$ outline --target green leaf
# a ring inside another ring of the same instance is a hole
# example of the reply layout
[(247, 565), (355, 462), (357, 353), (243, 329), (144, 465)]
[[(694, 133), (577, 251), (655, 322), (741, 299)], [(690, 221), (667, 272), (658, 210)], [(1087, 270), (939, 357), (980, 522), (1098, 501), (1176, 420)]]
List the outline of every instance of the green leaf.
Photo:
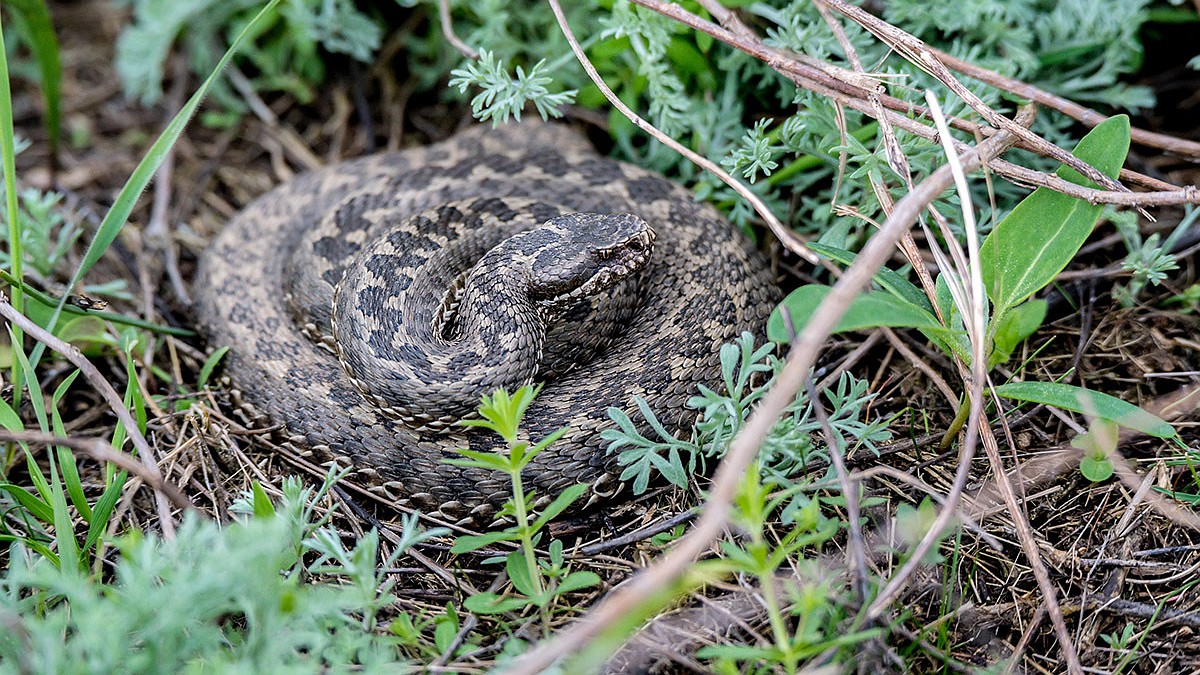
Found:
[(92, 509), (92, 518), (90, 522), (84, 545), (84, 550), (91, 550), (106, 531), (109, 525), (108, 520), (121, 496), (123, 488), (128, 476), (128, 472), (122, 471), (115, 475)]
[[(932, 312), (932, 306), (928, 298), (922, 290), (898, 273), (888, 268), (881, 268), (875, 275), (874, 280), (891, 293), (915, 306), (920, 307)], [(848, 266), (856, 260), (857, 254), (843, 249), (815, 242), (810, 242), (806, 245), (816, 253)]]
[(450, 608), (445, 616), (437, 620), (434, 631), (434, 642), (439, 652), (444, 652), (448, 650), (459, 630), (460, 626), (456, 612), (453, 612), (453, 608)]
[(62, 482), (58, 474), (58, 468), (54, 453), (47, 453), (48, 462), (50, 471), (49, 484), (51, 489), (49, 501), (53, 511), (54, 538), (60, 561), (60, 568), (64, 571), (79, 569), (80, 561), (80, 555), (79, 544), (75, 537), (72, 520)]
[[(871, 292), (856, 297), (834, 330), (835, 333), (869, 329), (883, 326), (917, 328), (938, 332), (945, 332), (932, 313), (889, 293)], [(805, 285), (790, 293), (770, 316), (767, 329), (768, 339), (781, 343), (789, 343), (790, 339), (781, 309), (786, 307), (798, 332), (806, 324), (831, 288), (820, 285)]]
[(1093, 420), (1089, 426), (1088, 432), (1081, 434), (1071, 440), (1071, 445), (1084, 451), (1084, 454), (1080, 461), (1080, 470), (1084, 477), (1094, 482), (1106, 481), (1114, 472), (1114, 468), (1108, 454), (1115, 450), (1118, 442), (1118, 431), (1117, 426), (1114, 422), (1098, 418)]
[(25, 425), (19, 416), (8, 402), (0, 398), (0, 426), (11, 431), (22, 431)]
[(197, 389), (204, 389), (208, 382), (216, 366), (228, 352), (230, 348), (227, 346), (222, 346), (214, 351), (205, 361), (200, 370), (197, 381)]
[(450, 550), (452, 554), (460, 554), (474, 551), (498, 542), (505, 541), (512, 541), (517, 539), (518, 535), (511, 531), (506, 530), (504, 531), (492, 532), (479, 535), (464, 535), (457, 538)]
[(26, 36), (40, 71), (42, 92), (45, 103), (44, 124), (47, 134), (51, 156), (57, 155), (60, 136), (60, 87), (62, 71), (58, 44), (49, 10), (43, 0), (6, 0), (5, 4), (13, 10), (16, 28)]
[[(1048, 285), (1069, 263), (1090, 234), (1104, 207), (1039, 187), (1001, 221), (983, 243), (980, 253), (983, 281), (995, 306), (995, 316), (1000, 320), (1008, 310)], [(1108, 176), (1116, 178), (1129, 148), (1130, 128), (1128, 116), (1115, 116), (1096, 126), (1079, 143), (1072, 153)], [(1058, 176), (1078, 185), (1095, 186), (1074, 170), (1063, 166), (1057, 172)]]
[(8, 483), (0, 483), (0, 490), (7, 492), (24, 508), (34, 517), (45, 524), (53, 524), (53, 511), (49, 503), (19, 486)]
[(534, 579), (530, 575), (530, 567), (525, 558), (523, 550), (517, 550), (510, 553), (506, 559), (506, 570), (509, 578), (516, 590), (526, 596), (532, 597), (538, 594)]
[(261, 485), (258, 481), (253, 481), (251, 486), (252, 500), (252, 512), (256, 518), (268, 519), (276, 515), (276, 511), (275, 506)]
[[(38, 377), (29, 360), (22, 349), (18, 348), (13, 350), (21, 372), (30, 395), (29, 403), (33, 410), (41, 431), (49, 433), (50, 429), (49, 422), (45, 406), (45, 402)], [(16, 327), (9, 324), (8, 329), (11, 345), (20, 345), (20, 340), (16, 339)]]
[(1109, 395), (1066, 384), (1035, 382), (1013, 382), (995, 387), (995, 393), (1006, 398), (1049, 405), (1083, 414), (1090, 415), (1160, 438), (1170, 438), (1177, 435), (1172, 426), (1160, 418), (1134, 405)]
[(533, 524), (532, 531), (537, 532), (548, 522), (567, 508), (589, 489), (587, 484), (576, 484), (567, 488), (554, 499), (552, 503), (545, 508)]
[(1113, 465), (1106, 457), (1098, 458), (1086, 456), (1080, 460), (1080, 472), (1084, 477), (1093, 482), (1101, 482), (1106, 480), (1113, 475), (1114, 471)]
[(463, 455), (465, 459), (446, 458), (442, 460), (444, 463), (459, 466), (488, 469), (510, 474), (514, 470), (509, 457), (497, 453), (473, 451), (465, 449), (454, 449), (456, 453)]
[(596, 586), (601, 583), (601, 578), (593, 572), (585, 570), (569, 573), (560, 583), (555, 594), (562, 594), (582, 589)]
[(528, 449), (523, 455), (521, 459), (521, 466), (524, 466), (538, 454), (563, 437), (569, 431), (569, 427), (563, 427), (553, 432)]
[(523, 609), (528, 603), (528, 599), (523, 597), (507, 597), (488, 592), (484, 592), (466, 598), (463, 603), (464, 608), (474, 613), (486, 615), (503, 613)]
[(1046, 314), (1047, 304), (1044, 299), (1035, 299), (1016, 306), (1006, 313), (996, 325), (993, 341), (992, 353), (989, 358), (989, 365), (993, 366), (1007, 361), (1015, 349), (1041, 326)]
[[(28, 317), (49, 330), (49, 322), (59, 304), (59, 299), (21, 281), (6, 271), (0, 269), (0, 279), (13, 286), (20, 287), (26, 299), (35, 301), (26, 305), (26, 313)], [(106, 311), (86, 310), (74, 305), (63, 305), (60, 313), (75, 316), (92, 316), (117, 325), (127, 325), (157, 333), (173, 335), (181, 337), (193, 337), (197, 333), (187, 329), (161, 325), (113, 312)], [(60, 315), (59, 324), (64, 322)]]

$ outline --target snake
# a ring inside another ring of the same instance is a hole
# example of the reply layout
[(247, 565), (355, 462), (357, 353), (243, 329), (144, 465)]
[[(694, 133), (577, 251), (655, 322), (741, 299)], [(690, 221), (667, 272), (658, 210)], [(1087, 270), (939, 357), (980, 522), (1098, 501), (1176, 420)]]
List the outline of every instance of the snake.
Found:
[[(211, 347), (229, 347), (223, 363), (234, 401), (281, 427), (282, 442), (318, 464), (337, 466), (382, 500), (460, 523), (486, 523), (498, 518), (514, 487), (510, 476), (491, 467), (448, 462), (463, 457), (460, 450), (493, 454), (562, 434), (524, 466), (519, 477), (540, 508), (574, 484), (588, 485), (586, 504), (594, 504), (623, 491), (619, 455), (609, 451), (614, 412), (619, 409), (652, 439), (648, 416), (670, 434), (686, 433), (698, 414), (686, 404), (702, 387), (721, 387), (720, 347), (746, 330), (759, 335), (779, 293), (765, 257), (744, 233), (687, 189), (652, 171), (602, 155), (567, 124), (528, 121), (493, 128), (477, 124), (434, 144), (355, 158), (297, 175), (253, 201), (233, 216), (201, 255), (195, 285), (197, 322)], [(465, 420), (478, 418), (481, 397), (500, 389), (513, 393), (526, 384), (537, 387), (514, 439)]]

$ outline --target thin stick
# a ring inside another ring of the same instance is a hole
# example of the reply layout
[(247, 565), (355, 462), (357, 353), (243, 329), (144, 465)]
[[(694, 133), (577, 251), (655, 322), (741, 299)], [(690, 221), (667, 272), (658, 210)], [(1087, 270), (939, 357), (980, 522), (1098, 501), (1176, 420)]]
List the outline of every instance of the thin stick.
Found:
[[(84, 376), (99, 393), (125, 427), (127, 436), (138, 451), (139, 458), (149, 476), (154, 477), (160, 483), (164, 482), (156, 462), (156, 455), (139, 429), (137, 422), (125, 406), (121, 398), (90, 361), (76, 348), (53, 335), (17, 311), (9, 302), (5, 294), (0, 291), (0, 314), (34, 338), (64, 357), (79, 369)], [(157, 512), (164, 537), (173, 539), (175, 531), (170, 504), (165, 493), (155, 489)]]
[(454, 32), (450, 13), (449, 0), (439, 0), (439, 16), (442, 27), (442, 32), (445, 40), (464, 56), (469, 59), (476, 60), (479, 58), (479, 53), (460, 39)]
[(805, 246), (803, 240), (799, 239), (791, 229), (783, 224), (758, 197), (744, 185), (711, 161), (688, 148), (659, 130), (641, 117), (619, 99), (603, 80), (584, 52), (569, 25), (560, 5), (557, 0), (549, 0), (560, 27), (580, 63), (607, 100), (640, 129), (710, 173), (714, 174), (750, 203), (781, 243), (795, 254), (815, 265), (820, 263), (819, 257)]
[[(532, 674), (541, 672), (559, 659), (583, 647), (619, 621), (645, 598), (657, 593), (682, 577), (695, 559), (711, 546), (726, 525), (731, 504), (744, 474), (776, 420), (793, 401), (807, 373), (811, 370), (824, 343), (856, 295), (863, 290), (877, 271), (890, 257), (900, 234), (908, 229), (927, 205), (954, 182), (950, 168), (943, 165), (901, 200), (877, 233), (869, 239), (854, 263), (836, 283), (798, 336), (777, 379), (731, 444), (716, 471), (704, 509), (693, 528), (678, 541), (674, 548), (606, 597), (586, 615), (513, 662), (507, 672)], [(1014, 140), (1007, 134), (996, 134), (960, 160), (965, 171), (975, 171), (986, 160), (1006, 150)], [(548, 0), (560, 17), (561, 13), (557, 0)]]
[(110, 444), (99, 438), (72, 437), (32, 431), (13, 431), (0, 428), (0, 442), (14, 442), (38, 445), (62, 445), (84, 453), (98, 461), (112, 464), (135, 475), (154, 490), (167, 496), (175, 507), (184, 510), (195, 510), (195, 506), (179, 488), (163, 479), (161, 474), (151, 473), (145, 465), (134, 460), (131, 455), (118, 451)]

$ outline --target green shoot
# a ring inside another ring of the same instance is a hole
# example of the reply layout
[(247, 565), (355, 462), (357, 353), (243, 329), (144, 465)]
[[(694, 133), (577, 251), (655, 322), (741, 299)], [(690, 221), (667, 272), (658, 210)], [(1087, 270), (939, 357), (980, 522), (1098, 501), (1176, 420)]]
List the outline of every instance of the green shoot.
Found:
[(464, 459), (448, 459), (447, 463), (465, 467), (488, 469), (503, 473), (511, 479), (513, 495), (501, 513), (513, 516), (514, 524), (506, 529), (479, 535), (460, 536), (451, 548), (453, 554), (467, 553), (503, 541), (518, 542), (520, 547), (506, 556), (505, 563), (509, 578), (520, 595), (506, 595), (483, 593), (468, 598), (464, 606), (477, 613), (492, 614), (519, 610), (530, 605), (545, 610), (554, 599), (565, 593), (599, 584), (600, 578), (591, 571), (568, 572), (564, 566), (561, 542), (556, 540), (550, 543), (550, 561), (540, 564), (536, 548), (542, 529), (587, 491), (588, 485), (578, 484), (565, 489), (535, 519), (529, 509), (536, 495), (524, 489), (521, 473), (533, 458), (563, 436), (568, 429), (559, 429), (533, 445), (520, 438), (520, 422), (539, 390), (525, 385), (511, 395), (502, 388), (483, 398), (479, 409), (480, 419), (461, 421), (462, 426), (480, 427), (495, 432), (505, 441), (505, 448), (494, 452), (484, 452), (458, 449)]

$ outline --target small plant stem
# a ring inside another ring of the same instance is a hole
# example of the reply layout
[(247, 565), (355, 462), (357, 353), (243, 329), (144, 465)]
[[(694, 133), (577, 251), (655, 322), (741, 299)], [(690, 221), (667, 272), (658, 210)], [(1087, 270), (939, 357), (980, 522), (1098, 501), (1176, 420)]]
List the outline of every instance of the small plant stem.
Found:
[[(3, 174), (8, 226), (8, 243), (11, 272), (16, 279), (23, 280), (23, 257), (19, 219), (15, 170), (15, 140), (14, 121), (6, 48), (3, 38), (3, 27), (0, 23), (0, 79), (4, 83), (0, 87), (0, 155), (3, 161)], [(19, 406), (23, 381), (23, 373), (17, 360), (13, 359), (11, 379), (14, 407)], [(24, 301), (21, 287), (19, 283), (11, 288), (11, 302), (16, 311), (23, 313)], [(23, 349), (23, 334), (20, 328), (14, 325), (12, 350)]]
[[(786, 672), (791, 673), (796, 672), (797, 660), (793, 652), (790, 636), (784, 621), (775, 586), (775, 577), (772, 565), (767, 564), (759, 572), (758, 576), (772, 631), (777, 647), (784, 657)], [(754, 546), (766, 546), (760, 534), (755, 536)]]
[(524, 557), (530, 577), (539, 595), (543, 594), (545, 590), (537, 564), (536, 553), (528, 520), (528, 513), (525, 501), (523, 486), (519, 468), (515, 468), (512, 473), (514, 514), (520, 534)]
[(940, 451), (944, 452), (948, 450), (968, 419), (970, 408), (968, 397), (964, 395), (959, 404), (954, 418), (941, 439), (939, 446)]

